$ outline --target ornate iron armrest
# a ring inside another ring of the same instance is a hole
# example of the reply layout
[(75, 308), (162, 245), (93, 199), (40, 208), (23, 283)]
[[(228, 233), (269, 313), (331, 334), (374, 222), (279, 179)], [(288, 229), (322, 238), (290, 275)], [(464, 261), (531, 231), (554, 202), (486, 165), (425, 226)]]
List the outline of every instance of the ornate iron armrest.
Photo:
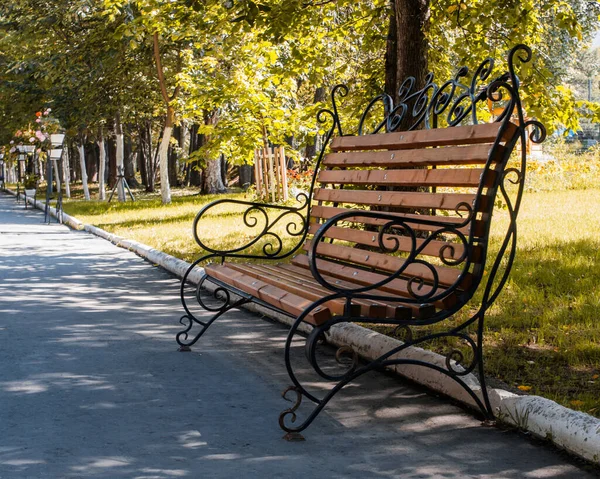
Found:
[[(471, 222), (474, 216), (473, 208), (465, 203), (458, 205), (463, 220), (458, 223), (450, 223), (425, 219), (399, 217), (389, 213), (376, 211), (359, 211), (353, 210), (341, 213), (331, 218), (322, 225), (315, 234), (308, 255), (311, 272), (315, 279), (326, 288), (342, 296), (360, 298), (368, 298), (392, 301), (398, 299), (378, 293), (374, 296), (370, 291), (380, 288), (404, 274), (408, 274), (407, 269), (415, 265), (419, 265), (430, 273), (429, 288), (423, 288), (425, 281), (417, 276), (412, 276), (408, 281), (408, 287), (412, 297), (405, 300), (409, 303), (432, 302), (441, 298), (462, 282), (464, 276), (468, 271), (472, 261), (469, 253), (471, 246), (467, 237), (461, 230)], [(338, 284), (331, 284), (321, 275), (316, 261), (319, 243), (325, 238), (328, 230), (341, 222), (354, 222), (353, 218), (363, 218), (378, 219), (386, 221), (379, 229), (374, 245), (382, 254), (393, 254), (401, 250), (406, 252), (406, 256), (398, 257), (402, 262), (398, 269), (376, 283), (352, 288), (342, 287)], [(451, 235), (457, 239), (457, 243), (447, 243), (440, 248), (438, 258), (446, 266), (461, 266), (461, 273), (454, 284), (440, 289), (438, 273), (435, 265), (422, 258), (423, 250), (435, 240)], [(425, 225), (431, 227), (431, 233), (427, 238), (419, 239), (414, 229), (414, 225)], [(461, 247), (463, 251), (458, 255), (456, 247)], [(400, 237), (405, 241), (401, 246)]]
[[(237, 257), (251, 259), (280, 259), (290, 255), (301, 246), (306, 236), (308, 228), (308, 214), (309, 197), (302, 192), (297, 198), (301, 205), (295, 207), (228, 199), (217, 200), (203, 207), (196, 216), (193, 223), (193, 230), (194, 238), (198, 245), (212, 256), (227, 257)], [(200, 238), (199, 229), (201, 220), (214, 208), (222, 205), (241, 205), (247, 208), (241, 213), (242, 219), (239, 229), (246, 228), (252, 234), (244, 236), (246, 240), (241, 244), (227, 250), (207, 245), (204, 240)], [(289, 251), (285, 251), (282, 236), (273, 229), (280, 224), (285, 224), (285, 231), (289, 237), (296, 238), (297, 241)], [(261, 241), (266, 241), (262, 246), (262, 254), (258, 254), (247, 252)]]

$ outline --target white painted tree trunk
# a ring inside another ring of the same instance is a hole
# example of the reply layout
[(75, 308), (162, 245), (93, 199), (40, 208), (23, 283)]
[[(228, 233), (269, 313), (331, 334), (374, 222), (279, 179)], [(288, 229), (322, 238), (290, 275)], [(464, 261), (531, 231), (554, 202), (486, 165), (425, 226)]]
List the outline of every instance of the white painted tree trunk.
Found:
[(85, 161), (85, 154), (84, 147), (83, 143), (78, 145), (79, 156), (80, 160), (81, 172), (84, 195), (85, 200), (90, 200), (90, 197), (88, 185), (88, 179)]
[[(116, 157), (117, 173), (118, 177), (124, 174), (124, 137), (122, 133), (116, 135)], [(123, 181), (119, 181), (117, 187), (118, 201), (126, 201), (125, 190)]]
[(64, 149), (62, 157), (63, 163), (63, 179), (65, 186), (65, 194), (67, 198), (71, 198), (70, 189), (70, 176), (69, 153), (69, 149), (65, 144)]
[(159, 162), (161, 186), (161, 190), (162, 204), (169, 204), (171, 201), (171, 197), (169, 180), (168, 169), (168, 149), (173, 127), (167, 126), (164, 130), (159, 150)]
[(52, 166), (54, 170), (54, 176), (56, 183), (57, 192), (61, 192), (61, 182), (59, 170), (57, 160), (51, 160), (52, 162)]
[(223, 193), (226, 189), (224, 185), (222, 180), (221, 167), (221, 162), (220, 158), (216, 160), (211, 160), (207, 161), (205, 172), (206, 176), (206, 192), (209, 194), (214, 194)]
[(103, 137), (101, 137), (97, 142), (99, 149), (99, 200), (106, 200), (105, 183), (106, 159), (105, 143)]

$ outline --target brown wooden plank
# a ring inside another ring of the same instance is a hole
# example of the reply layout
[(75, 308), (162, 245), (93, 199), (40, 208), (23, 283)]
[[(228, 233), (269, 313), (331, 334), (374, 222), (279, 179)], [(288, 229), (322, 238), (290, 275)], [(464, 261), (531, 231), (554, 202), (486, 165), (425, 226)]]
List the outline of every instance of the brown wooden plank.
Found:
[[(276, 269), (272, 270), (266, 270), (258, 265), (243, 264), (235, 263), (227, 263), (227, 267), (231, 269), (255, 278), (294, 294), (310, 300), (314, 302), (329, 294), (333, 293), (319, 285), (316, 287), (307, 281), (303, 282), (278, 273)], [(330, 309), (332, 313), (340, 315), (344, 313), (344, 300), (339, 299), (326, 302), (324, 306)], [(356, 302), (356, 307), (353, 314), (357, 315), (369, 313), (369, 304), (365, 303)]]
[[(279, 281), (284, 284), (289, 282), (300, 286), (304, 289), (319, 292), (323, 296), (328, 295), (333, 293), (333, 291), (323, 286), (314, 279), (308, 270), (304, 270), (308, 275), (300, 275), (285, 268), (282, 268), (282, 264), (264, 264), (260, 265), (247, 265), (252, 269), (263, 277), (269, 277), (271, 281), (275, 282)], [(352, 315), (357, 316), (378, 317), (383, 318), (389, 314), (393, 315), (395, 311), (389, 309), (390, 304), (373, 299), (353, 299), (352, 310)], [(344, 281), (337, 280), (334, 278), (329, 278), (332, 284), (338, 283), (338, 286), (350, 289), (356, 288), (358, 285)], [(336, 314), (343, 314), (345, 300), (340, 299), (335, 301), (339, 302), (341, 307), (335, 307)], [(414, 315), (418, 316), (422, 310), (421, 305), (413, 305)], [(401, 302), (403, 298), (398, 297), (397, 301)], [(329, 302), (324, 305), (330, 306)]]
[[(391, 256), (386, 254), (376, 253), (349, 247), (332, 244), (324, 242), (320, 242), (317, 249), (317, 253), (323, 256), (361, 265), (367, 267), (392, 272), (398, 271), (404, 265), (405, 261), (403, 258)], [(458, 269), (441, 266), (430, 265), (437, 273), (440, 285), (451, 285), (455, 283), (459, 277), (462, 271)], [(421, 264), (409, 264), (404, 271), (403, 276), (407, 277), (410, 276), (418, 277), (430, 282), (433, 282), (433, 274), (429, 268)], [(472, 279), (470, 274), (466, 274), (460, 286), (466, 289), (470, 284)], [(309, 252), (312, 247), (312, 241), (307, 241), (303, 248)]]
[[(317, 267), (326, 279), (333, 280), (335, 278), (349, 281), (361, 286), (367, 286), (375, 284), (386, 278), (388, 276), (343, 265), (322, 259), (317, 259)], [(377, 290), (385, 293), (392, 294), (407, 298), (414, 299), (408, 287), (408, 281), (399, 277), (389, 282)], [(291, 264), (282, 264), (280, 267), (284, 269), (288, 269), (293, 273), (299, 275), (309, 275), (312, 279), (312, 274), (309, 269), (309, 265), (308, 256), (304, 254), (294, 257)], [(455, 305), (457, 300), (456, 295), (452, 293), (436, 303), (439, 308), (449, 308)], [(425, 284), (419, 292), (424, 295), (431, 292), (431, 286)], [(438, 287), (435, 294), (439, 294), (443, 292), (443, 288)]]
[[(466, 203), (473, 206), (476, 196), (475, 194), (448, 193), (399, 192), (358, 190), (350, 190), (328, 189), (319, 188), (315, 190), (314, 199), (318, 201), (323, 201), (335, 203), (358, 204), (373, 206), (384, 206), (401, 207), (414, 209), (425, 208), (430, 208), (448, 210), (455, 210), (460, 203)], [(486, 210), (489, 204), (489, 198), (483, 194), (480, 205), (482, 210)]]
[[(311, 277), (304, 279), (277, 265), (268, 265), (228, 263), (227, 268), (274, 286), (291, 293), (314, 302), (327, 295), (332, 294), (332, 291), (324, 287)], [(396, 305), (375, 300), (357, 299), (352, 302), (351, 315), (357, 317), (362, 316), (374, 318), (385, 318), (388, 314), (394, 317)], [(329, 308), (333, 313), (343, 315), (345, 302), (342, 298), (326, 302), (323, 306)], [(410, 308), (415, 317), (421, 317), (430, 310), (421, 305), (407, 305), (403, 302), (402, 305)], [(344, 287), (357, 287), (344, 281)], [(398, 303), (402, 298), (398, 297)]]
[(496, 172), (489, 169), (483, 179), (484, 170), (479, 168), (453, 168), (455, 169), (383, 170), (324, 170), (319, 173), (318, 181), (323, 184), (350, 184), (362, 186), (367, 185), (416, 187), (478, 187), (481, 181), (485, 187), (493, 186)]
[[(410, 316), (421, 317), (425, 314), (429, 314), (431, 310), (431, 305), (413, 304), (406, 303), (405, 298), (379, 290), (375, 290), (371, 293), (394, 297), (395, 299), (384, 302), (373, 299), (374, 300), (360, 299), (355, 301), (362, 306), (361, 314), (374, 318), (392, 317), (396, 317), (399, 312), (404, 312), (407, 308), (410, 312)], [(272, 275), (273, 277), (299, 281), (308, 286), (318, 287), (322, 288), (327, 294), (331, 294), (331, 290), (325, 288), (318, 283), (311, 274), (310, 270), (287, 264), (279, 264), (273, 265), (265, 264), (263, 265), (251, 265), (267, 274)], [(354, 289), (362, 285), (355, 283), (343, 279), (339, 279), (327, 275), (323, 275), (324, 279), (341, 288)], [(442, 304), (438, 302), (441, 309)], [(407, 319), (405, 314), (403, 319)]]
[[(492, 152), (492, 144), (480, 145), (404, 150), (349, 152), (328, 153), (323, 160), (323, 165), (329, 167), (377, 167), (400, 168), (435, 166), (472, 165), (484, 165)], [(491, 161), (498, 162), (504, 158), (505, 148), (500, 145), (496, 150)]]
[[(331, 226), (326, 232), (325, 237), (352, 242), (363, 245), (379, 248), (379, 233), (343, 227)], [(436, 240), (431, 240), (423, 249), (422, 254), (439, 258), (441, 249), (447, 246), (452, 246), (453, 249), (448, 248), (444, 254), (446, 259), (458, 259), (464, 254), (464, 247), (462, 244)], [(383, 234), (383, 245), (391, 249), (396, 247), (395, 241), (398, 241), (397, 251), (410, 252), (412, 247), (412, 241), (409, 237), (389, 234)], [(309, 233), (315, 234), (321, 225), (313, 223), (309, 228)], [(425, 239), (417, 238), (414, 245), (418, 248), (424, 243)], [(476, 257), (478, 262), (482, 256), (479, 253)]]
[[(390, 220), (379, 219), (360, 216), (360, 212), (366, 210), (353, 210), (348, 208), (314, 205), (311, 209), (311, 217), (316, 218), (329, 219), (339, 214), (351, 211), (355, 211), (358, 215), (348, 217), (345, 221), (377, 226), (386, 225)], [(453, 224), (459, 224), (463, 222), (463, 218), (452, 216), (435, 216), (394, 212), (385, 213), (395, 217), (409, 220), (412, 219), (418, 219)], [(416, 223), (410, 223), (411, 227), (415, 230), (424, 231), (433, 231), (439, 228), (438, 226), (423, 225)], [(481, 236), (485, 230), (485, 222), (476, 219), (473, 223), (475, 227), (476, 235)], [(469, 233), (469, 225), (457, 229), (465, 234)]]
[[(204, 268), (208, 275), (220, 280), (256, 297), (276, 307), (293, 315), (300, 316), (306, 309), (312, 305), (313, 301), (292, 294), (277, 287), (228, 268), (227, 265), (208, 265)], [(331, 318), (331, 311), (326, 307), (322, 306), (309, 313), (306, 317), (306, 322), (316, 325), (321, 324)]]
[[(331, 151), (348, 151), (382, 149), (401, 149), (424, 148), (432, 146), (464, 145), (486, 143), (494, 143), (499, 133), (501, 123), (488, 123), (477, 125), (471, 125), (434, 129), (429, 129), (357, 136), (344, 136), (333, 138), (331, 145)], [(508, 141), (512, 139), (517, 129), (516, 125), (510, 123), (503, 136), (501, 141)]]

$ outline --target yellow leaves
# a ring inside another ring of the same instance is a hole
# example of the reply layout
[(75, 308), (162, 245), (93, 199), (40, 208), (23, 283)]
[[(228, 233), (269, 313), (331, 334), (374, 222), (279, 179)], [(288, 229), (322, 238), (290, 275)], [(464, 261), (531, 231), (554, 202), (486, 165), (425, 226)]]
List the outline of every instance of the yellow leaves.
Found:
[(592, 376), (592, 380), (595, 380), (599, 378), (600, 376), (599, 374), (595, 374)]
[(452, 13), (455, 12), (460, 9), (462, 11), (466, 10), (467, 8), (466, 4), (462, 3), (458, 3), (460, 4), (455, 4), (448, 7), (447, 10), (448, 13)]
[(524, 385), (520, 385), (519, 384), (518, 389), (524, 392), (527, 392), (531, 390), (533, 388), (530, 386)]
[(570, 403), (569, 404), (575, 407), (580, 407), (584, 405), (584, 402), (580, 400), (572, 400), (568, 402)]

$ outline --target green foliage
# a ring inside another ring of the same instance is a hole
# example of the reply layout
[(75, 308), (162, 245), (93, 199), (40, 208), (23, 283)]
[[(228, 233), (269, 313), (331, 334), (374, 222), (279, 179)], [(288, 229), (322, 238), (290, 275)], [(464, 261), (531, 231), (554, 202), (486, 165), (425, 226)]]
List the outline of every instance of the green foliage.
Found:
[[(267, 139), (275, 144), (287, 142), (292, 136), (297, 147), (309, 144), (322, 126), (316, 125), (315, 112), (323, 105), (314, 99), (316, 90), (342, 82), (351, 86), (352, 93), (341, 106), (344, 117), (355, 118), (368, 99), (381, 91), (384, 81), (384, 57), (390, 10), (388, 0), (317, 2), (301, 0), (190, 0), (182, 1), (148, 0), (63, 0), (41, 3), (36, 0), (17, 0), (0, 5), (0, 144), (8, 142), (14, 131), (26, 124), (33, 112), (49, 106), (71, 136), (79, 134), (94, 135), (98, 126), (111, 125), (118, 111), (124, 123), (164, 122), (165, 111), (153, 58), (152, 35), (159, 34), (166, 86), (177, 114), (177, 121), (198, 124), (205, 141), (198, 155), (204, 162), (223, 154), (233, 163), (252, 162), (254, 149)], [(571, 59), (598, 24), (599, 5), (595, 2), (553, 0), (510, 2), (498, 0), (444, 0), (430, 3), (429, 64), (438, 79), (448, 78), (459, 64), (473, 66), (489, 55), (502, 61), (507, 50), (520, 41), (534, 48), (534, 63), (520, 67), (524, 103), (528, 116), (536, 117), (552, 129), (558, 123), (576, 130), (581, 113), (597, 117), (597, 106), (577, 104), (571, 90), (562, 86)]]

